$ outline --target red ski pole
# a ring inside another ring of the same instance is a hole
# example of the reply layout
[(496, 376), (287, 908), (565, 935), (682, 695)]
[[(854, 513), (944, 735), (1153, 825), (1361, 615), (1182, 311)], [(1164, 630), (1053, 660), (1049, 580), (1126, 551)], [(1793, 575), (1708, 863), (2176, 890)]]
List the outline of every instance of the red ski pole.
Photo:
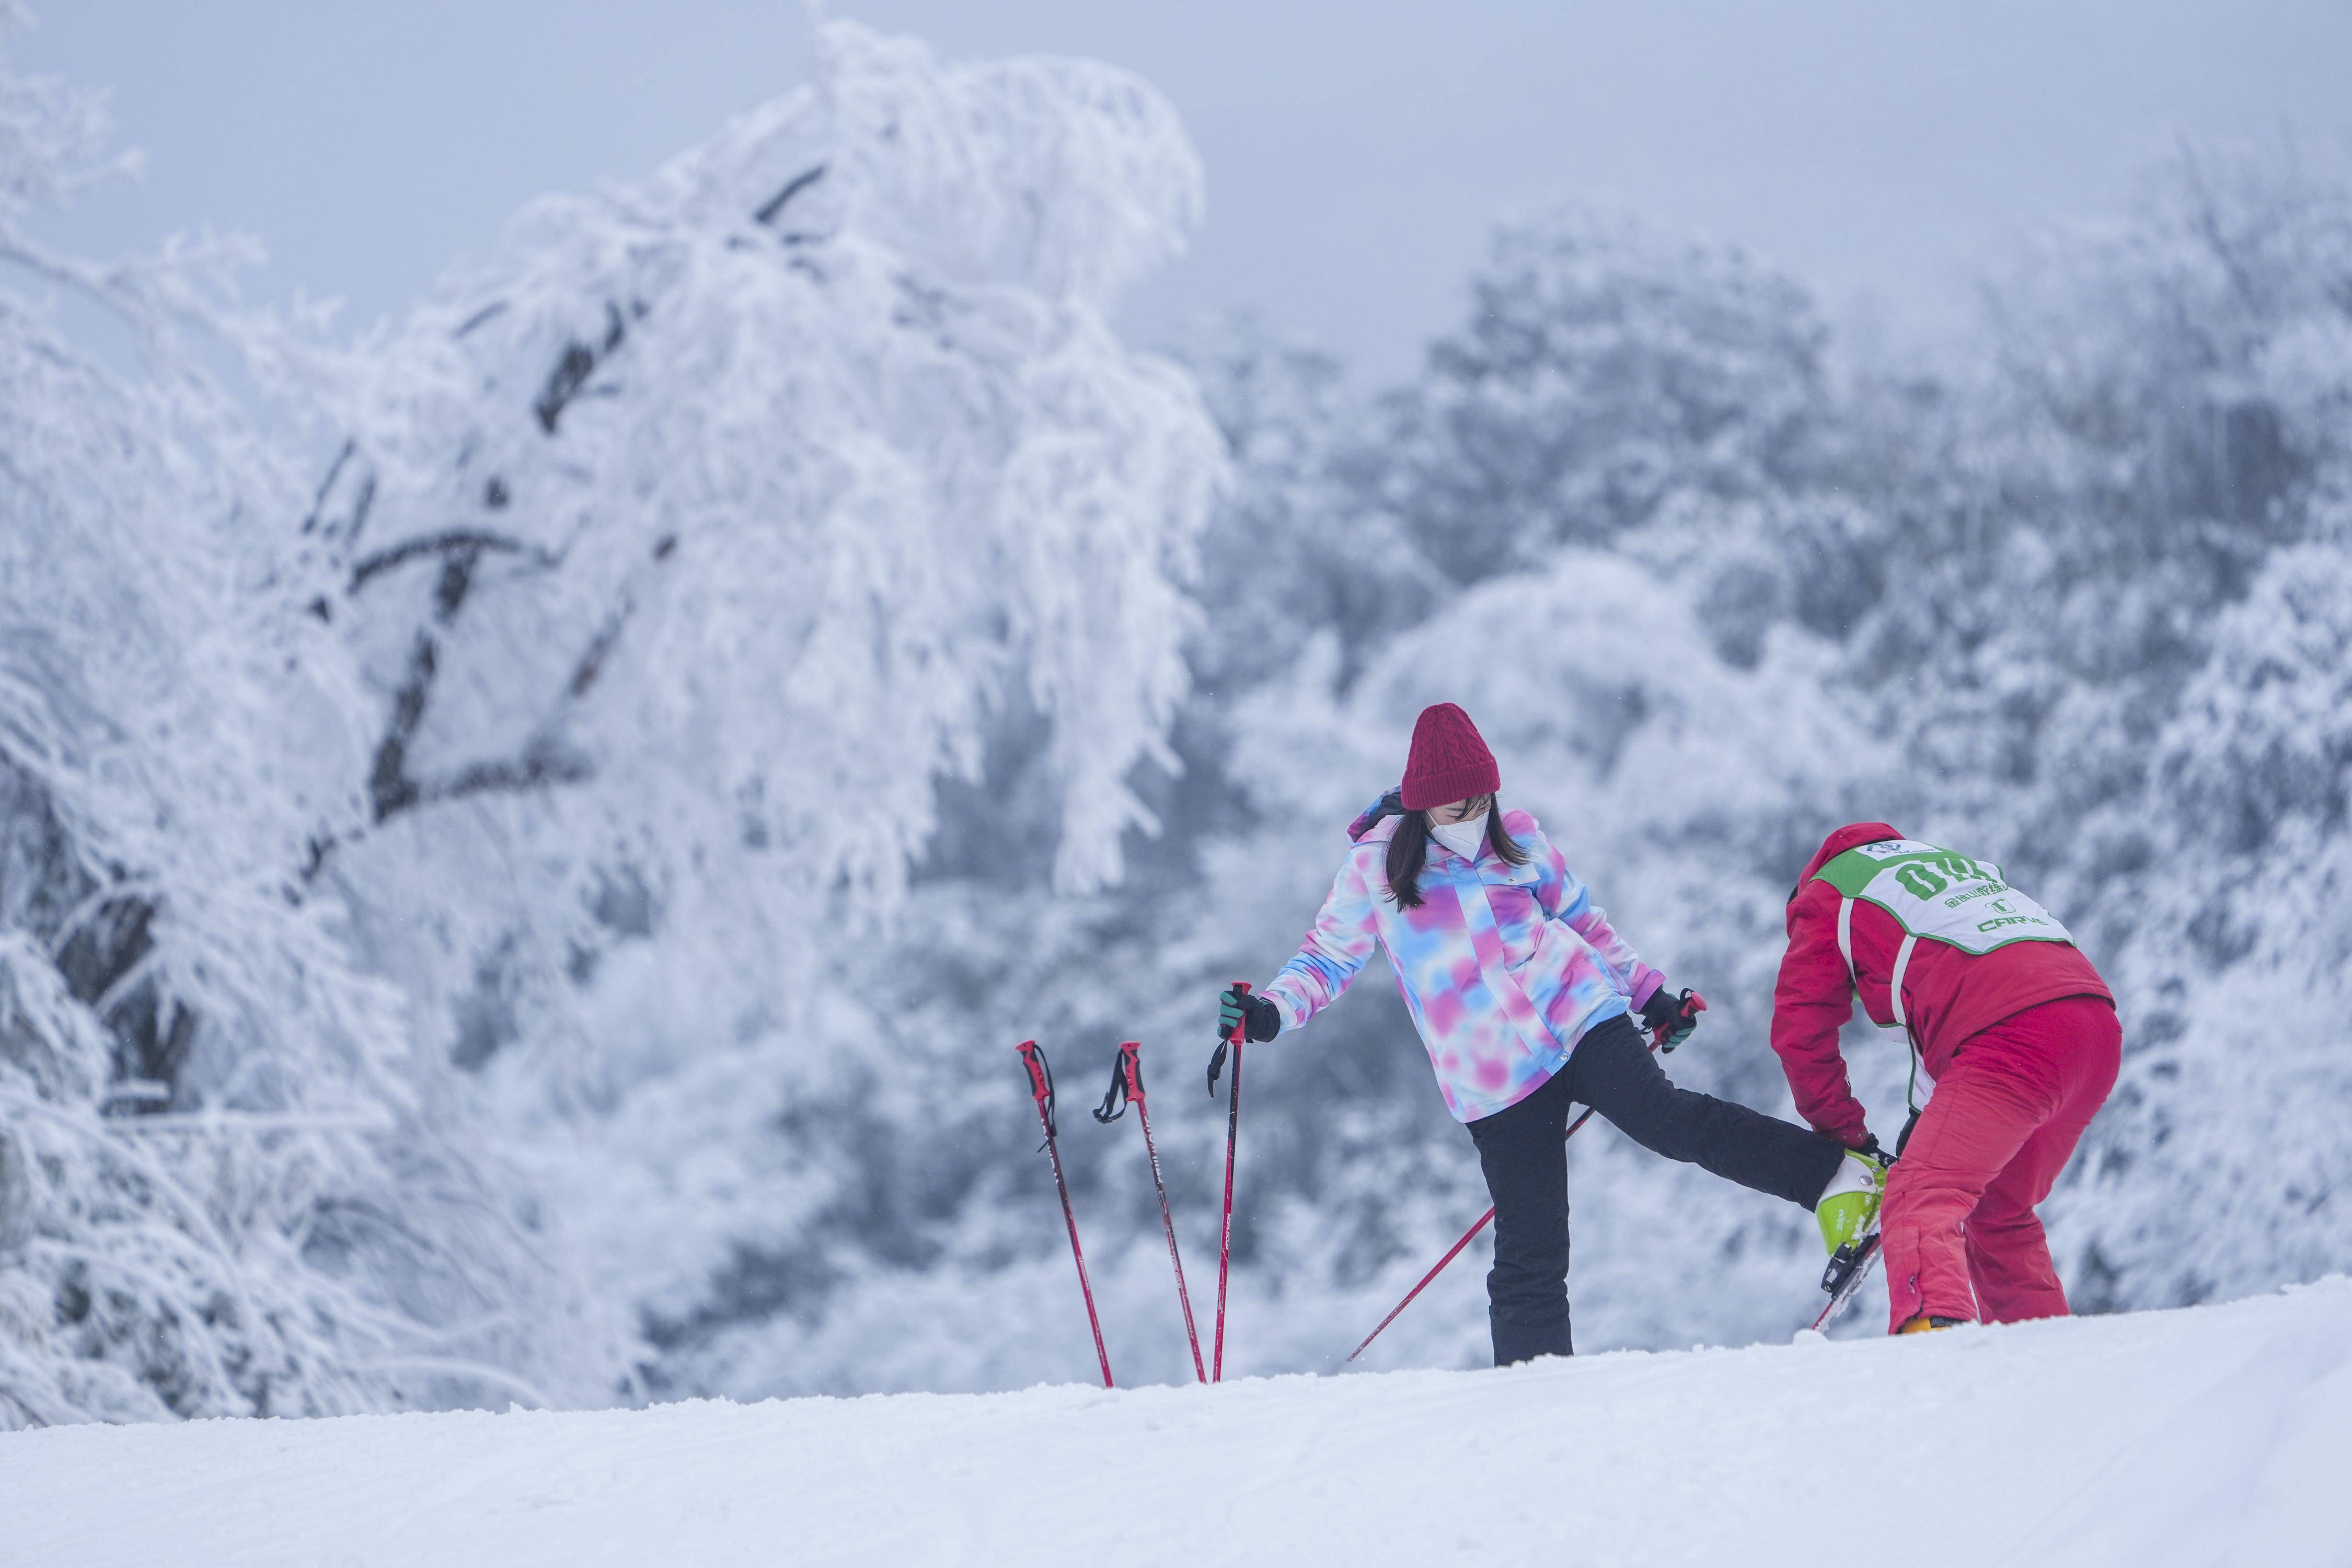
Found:
[[(1229, 1093), (1228, 1145), (1224, 1178), (1220, 1262), (1212, 1382), (1221, 1382), (1226, 1317), (1241, 1068), (1245, 1024), (1238, 1021), (1229, 1036), (1221, 1041), (1208, 1069), (1209, 1090), (1213, 1098), (1216, 1081), (1230, 1048), (1233, 1072)], [(1245, 996), (1251, 986), (1245, 982), (1235, 982), (1230, 989)]]
[[(1346, 1363), (1352, 1363), (1469, 1244), (1495, 1216), (1492, 1205), (1416, 1284), (1399, 1303), (1346, 1359)], [(1686, 1018), (1706, 1009), (1705, 1002), (1687, 989), (1683, 993), (1683, 1008)], [(1590, 1105), (1565, 1129), (1564, 1139), (1572, 1137), (1595, 1113)], [(1661, 1029), (1648, 1041), (1648, 1047), (1654, 1056), (1665, 1045), (1669, 1031)]]
[[(1356, 1360), (1371, 1342), (1406, 1310), (1418, 1296), (1471, 1242), (1493, 1220), (1496, 1210), (1492, 1205), (1412, 1288), (1399, 1303), (1345, 1359), (1348, 1363)], [(1571, 1137), (1594, 1114), (1589, 1107), (1568, 1128), (1563, 1138)]]
[(1172, 1221), (1172, 1215), (1150, 1127), (1139, 1066), (1139, 1043), (1129, 1041), (1119, 1045), (1112, 1081), (1102, 1106), (1093, 1112), (1097, 1121), (1106, 1126), (1124, 1113), (1121, 1099), (1131, 1101), (1137, 1111), (1160, 1204), (1187, 1337), (1199, 1382), (1210, 1381), (1203, 1363)]
[(1404, 1297), (1345, 1360), (1351, 1363), (1391, 1323), (1407, 1309), (1417, 1297), (1471, 1242), (1494, 1219), (1495, 1208), (1491, 1205), (1470, 1228), (1422, 1278)]
[(1045, 1148), (1049, 1156), (1071, 1244), (1105, 1387), (1115, 1386), (1083, 1258), (1071, 1202), (1058, 1156), (1055, 1114), (1055, 1093), (1050, 1070), (1041, 1049), (1034, 1040), (1022, 1042), (1016, 1048), (1027, 1068), (1045, 1135)]

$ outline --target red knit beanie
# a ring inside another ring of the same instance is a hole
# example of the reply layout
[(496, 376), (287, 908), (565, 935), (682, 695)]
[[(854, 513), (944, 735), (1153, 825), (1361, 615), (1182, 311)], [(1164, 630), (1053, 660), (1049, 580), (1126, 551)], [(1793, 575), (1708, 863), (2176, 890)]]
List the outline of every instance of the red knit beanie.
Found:
[(1416, 722), (1402, 788), (1402, 804), (1407, 810), (1423, 810), (1499, 790), (1499, 772), (1494, 757), (1466, 713), (1454, 703), (1440, 703), (1424, 709)]

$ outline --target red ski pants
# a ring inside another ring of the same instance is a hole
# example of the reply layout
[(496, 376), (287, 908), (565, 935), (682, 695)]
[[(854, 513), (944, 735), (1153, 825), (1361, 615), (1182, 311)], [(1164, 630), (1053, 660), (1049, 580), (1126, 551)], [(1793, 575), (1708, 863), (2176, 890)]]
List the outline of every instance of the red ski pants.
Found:
[(2114, 1086), (2120, 1065), (2121, 1034), (2116, 1014), (2105, 998), (2084, 996), (2042, 1003), (1964, 1040), (1937, 1086), (1887, 1183), (1882, 1222), (1893, 1331), (1920, 1314), (1996, 1322), (2065, 1315), (2069, 1310), (2035, 1207), (2047, 1196), (2086, 1127)]

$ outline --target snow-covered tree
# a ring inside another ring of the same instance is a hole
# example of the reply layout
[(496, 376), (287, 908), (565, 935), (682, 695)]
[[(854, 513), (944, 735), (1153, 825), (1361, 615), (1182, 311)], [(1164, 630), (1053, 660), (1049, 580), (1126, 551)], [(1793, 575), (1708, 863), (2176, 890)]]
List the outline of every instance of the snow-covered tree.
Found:
[(495, 261), (361, 353), (332, 404), (349, 437), (317, 524), (344, 577), (326, 608), (383, 695), (362, 809), (341, 826), (317, 874), (360, 906), (364, 948), (421, 1003), (432, 1047), (482, 1069), (608, 1261), (610, 1288), (662, 1324), (695, 1318), (740, 1249), (766, 1246), (856, 1183), (872, 1152), (824, 1170), (826, 1108), (853, 1128), (867, 1075), (891, 1069), (856, 997), (828, 989), (835, 963), (878, 939), (935, 833), (941, 781), (975, 781), (1008, 742), (1024, 750), (1037, 871), (1076, 893), (1116, 876), (1126, 835), (1155, 826), (1129, 781), (1141, 764), (1173, 763), (1165, 737), (1185, 684), (1196, 542), (1226, 467), (1215, 428), (1186, 375), (1120, 344), (1105, 318), (1123, 284), (1176, 251), (1201, 205), (1201, 170), (1169, 105), (1132, 76), (1067, 60), (942, 64), (925, 47), (838, 22), (821, 28), (818, 82), (749, 112), (640, 184), (532, 207)]
[[(313, 834), (352, 796), (366, 703), (348, 660), (304, 608), (313, 572), (293, 543), (301, 497), (290, 445), (206, 368), (228, 359), (266, 378), (301, 349), (286, 327), (236, 310), (226, 286), (247, 245), (179, 242), (155, 258), (101, 267), (45, 247), (30, 229), (39, 209), (120, 170), (93, 99), (0, 66), (0, 1426), (179, 1415), (325, 1414), (459, 1401), (610, 1398), (623, 1372), (622, 1337), (587, 1312), (488, 1163), (457, 1139), (467, 1119), (407, 1070), (407, 1016), (397, 994), (351, 962), (343, 908), (301, 885)], [(119, 331), (131, 356), (93, 349)]]
[(1828, 407), (1822, 358), (1827, 334), (1802, 287), (1733, 247), (1677, 237), (1619, 211), (1570, 202), (1502, 225), (1475, 279), (1468, 321), (1432, 344), (1423, 378), (1384, 401), (1382, 436), (1366, 455), (1387, 470), (1373, 482), (1426, 549), (1460, 582), (1539, 563), (1561, 543), (1606, 542), (1690, 493), (1728, 502), (1797, 481), (1816, 467)]
[(1213, 616), (1195, 642), (1194, 659), (1206, 685), (1226, 690), (1285, 675), (1296, 666), (1307, 638), (1326, 631), (1339, 639), (1345, 675), (1355, 672), (1366, 649), (1386, 642), (1429, 615), (1447, 583), (1368, 474), (1394, 458), (1387, 447), (1353, 437), (1360, 400), (1331, 352), (1288, 337), (1255, 312), (1241, 312), (1200, 325), (1181, 345), (1181, 357), (1201, 384), (1234, 457), (1238, 477), (1231, 504), (1222, 508), (1202, 549), (1207, 571), (1201, 595)]
[(2190, 362), (2166, 434), (2184, 447), (2161, 470), (2189, 514), (2235, 564), (2193, 585), (2188, 644), (2200, 654), (2139, 757), (2145, 786), (2138, 810), (2093, 841), (2110, 857), (2086, 872), (2114, 902), (2108, 923), (2136, 1005), (2126, 1016), (2139, 1037), (2114, 1110), (2093, 1132), (2089, 1213), (2070, 1228), (2103, 1301), (2131, 1306), (2188, 1302), (2342, 1268), (2352, 1255), (2352, 1231), (2334, 1188), (2349, 1144), (2336, 1110), (2348, 1090), (2339, 1023), (2347, 1008), (2347, 770), (2352, 770), (2352, 193), (2273, 162), (2237, 162), (2215, 176), (2194, 162), (2179, 169), (2130, 275), (2166, 303), (2165, 319), (2221, 350)]
[[(2062, 1262), (2094, 1307), (2163, 1305), (2310, 1274), (2352, 1256), (2315, 1172), (2341, 1160), (2341, 1131), (2306, 1109), (2327, 1102), (2325, 1029), (2345, 1003), (2326, 957), (2343, 763), (2329, 710), (2344, 680), (2340, 598), (2352, 300), (2345, 261), (2352, 199), (2281, 155), (2182, 155), (2158, 173), (2139, 208), (2118, 223), (2057, 235), (1990, 289), (1989, 360), (1908, 399), (1882, 395), (1856, 423), (1905, 424), (1882, 467), (1857, 469), (1858, 489), (1890, 519), (1879, 601), (1855, 637), (1850, 671), (1855, 711), (1895, 740), (1928, 791), (1917, 832), (1970, 836), (2063, 912), (2120, 991), (2127, 1056), (2116, 1101), (2090, 1133), (2055, 1216)], [(2252, 1020), (2275, 1008), (2277, 1034)]]

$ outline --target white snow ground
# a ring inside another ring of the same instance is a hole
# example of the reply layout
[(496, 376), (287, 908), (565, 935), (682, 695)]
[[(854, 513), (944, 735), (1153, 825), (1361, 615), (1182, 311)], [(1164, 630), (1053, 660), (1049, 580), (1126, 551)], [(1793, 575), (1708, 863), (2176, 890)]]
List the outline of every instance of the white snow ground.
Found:
[(1526, 1563), (1804, 1565), (1890, 1558), (1912, 1568), (2022, 1564), (2352, 1564), (2352, 1280), (2340, 1279), (2218, 1307), (1885, 1340), (1669, 1353), (1622, 1352), (1499, 1372), (1417, 1372), (1117, 1392), (1059, 1385), (999, 1395), (902, 1395), (562, 1414), (520, 1412), (54, 1429), (0, 1436), (0, 1563), (47, 1568), (173, 1565), (430, 1565), (434, 1568), (751, 1563), (1245, 1565)]

